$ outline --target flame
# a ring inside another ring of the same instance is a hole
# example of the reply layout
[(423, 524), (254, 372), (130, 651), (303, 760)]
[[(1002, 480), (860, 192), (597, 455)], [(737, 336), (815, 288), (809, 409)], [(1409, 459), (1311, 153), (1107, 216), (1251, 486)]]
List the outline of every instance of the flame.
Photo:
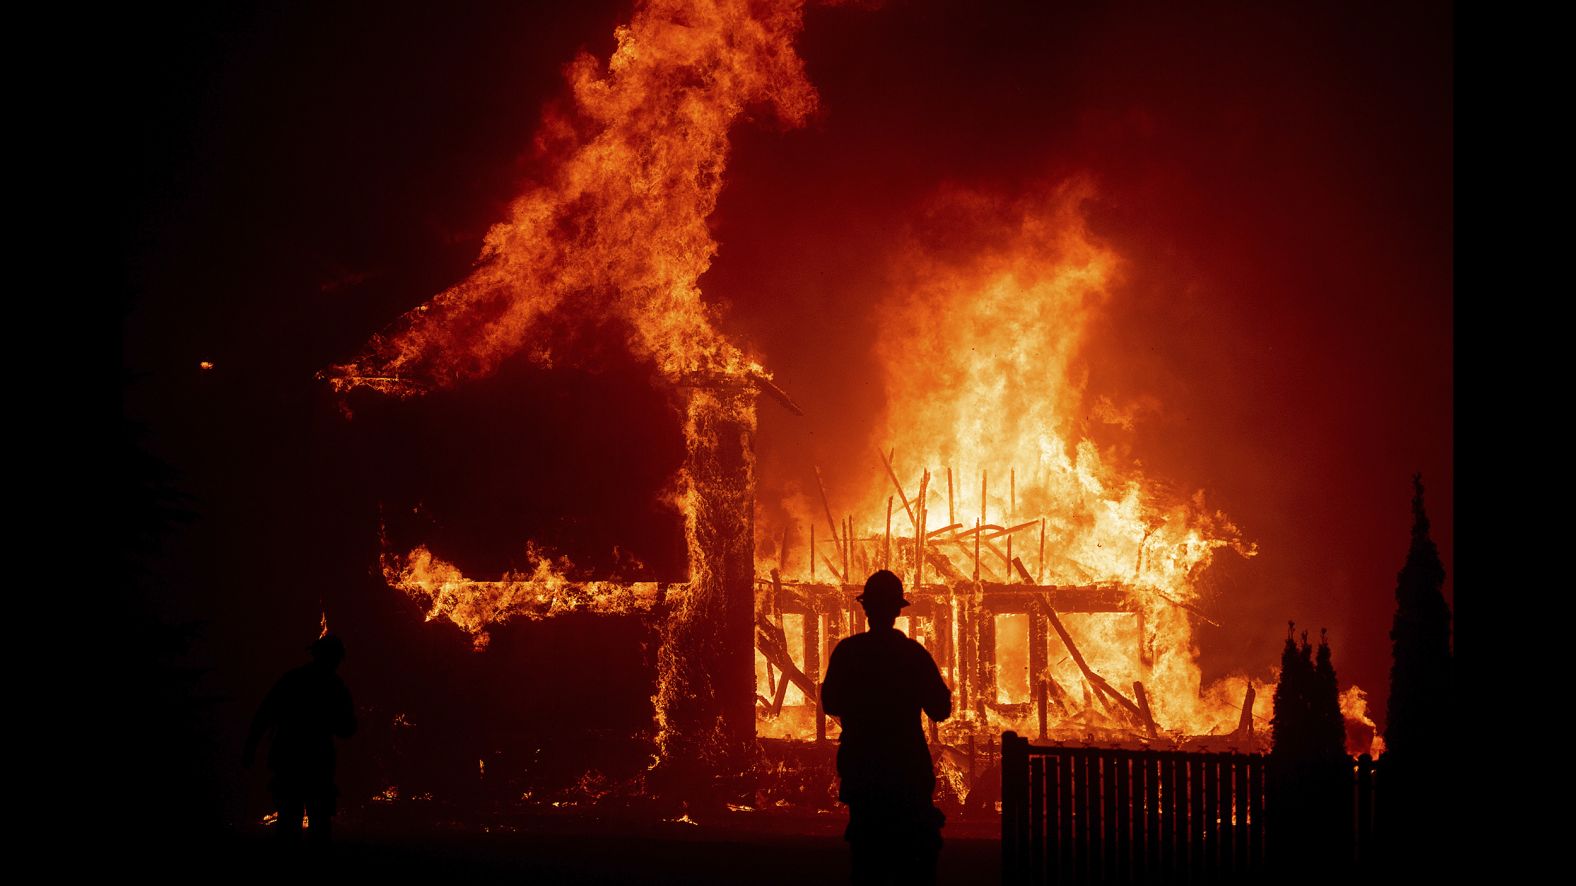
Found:
[[(1383, 754), (1385, 747), (1384, 740), (1369, 712), (1367, 693), (1358, 686), (1354, 685), (1340, 693), (1340, 708), (1344, 717), (1348, 724), (1348, 752), (1354, 755), (1367, 753), (1376, 758)], [(1354, 739), (1353, 732), (1369, 737), (1366, 745)]]
[(567, 558), (550, 558), (531, 543), (526, 546), (528, 569), (507, 573), (498, 581), (477, 581), (466, 578), (456, 566), (435, 556), (422, 544), (403, 557), (386, 552), (382, 556), (382, 570), (387, 582), (426, 607), (425, 621), (445, 619), (471, 634), (478, 649), (488, 643), (487, 627), (518, 617), (538, 619), (576, 610), (610, 615), (652, 611), (664, 597), (664, 586), (655, 583), (583, 582), (570, 580), (565, 573), (572, 566)]
[[(765, 108), (784, 126), (802, 125), (818, 102), (792, 44), (803, 24), (803, 0), (639, 0), (629, 23), (616, 28), (616, 48), (604, 66), (584, 53), (567, 66), (568, 99), (546, 113), (536, 141), (546, 170), (487, 234), (471, 275), (408, 313), (369, 341), (358, 357), (319, 373), (341, 394), (360, 387), (401, 398), (486, 375), (515, 353), (551, 363), (542, 321), (554, 313), (584, 319), (615, 318), (627, 326), (630, 351), (652, 362), (672, 381), (770, 379), (762, 365), (719, 333), (697, 283), (718, 250), (707, 225), (722, 186), (732, 127), (745, 112)], [(705, 668), (688, 660), (710, 641), (695, 634), (715, 619), (718, 584), (702, 528), (716, 523), (696, 516), (703, 497), (695, 492), (712, 456), (703, 444), (722, 422), (754, 430), (754, 399), (699, 393), (690, 395), (684, 423), (693, 458), (678, 481), (677, 505), (686, 518), (692, 580), (682, 585), (571, 582), (567, 564), (528, 548), (529, 568), (494, 581), (475, 581), (424, 547), (382, 554), (384, 577), (427, 608), (427, 618), (449, 620), (471, 634), (478, 649), (487, 645), (487, 627), (518, 617), (541, 618), (565, 611), (632, 612), (664, 607), (655, 708), (659, 753), (715, 745), (717, 728), (679, 736), (673, 706), (716, 696)], [(736, 522), (748, 526), (749, 509), (730, 506)]]
[(567, 66), (570, 103), (546, 114), (537, 143), (554, 161), (542, 182), (519, 197), (503, 220), (488, 232), (471, 276), (426, 302), (370, 341), (362, 355), (325, 373), (338, 391), (364, 385), (396, 396), (485, 375), (514, 352), (533, 352), (533, 339), (544, 316), (559, 310), (617, 316), (631, 324), (630, 347), (675, 377), (686, 372), (748, 373), (762, 370), (716, 330), (697, 283), (718, 249), (706, 225), (722, 186), (732, 124), (749, 108), (765, 105), (786, 125), (801, 125), (818, 100), (790, 43), (802, 27), (802, 0), (645, 0), (615, 33), (617, 46), (605, 67), (584, 53)]
[[(1009, 198), (952, 187), (937, 198), (895, 255), (890, 293), (879, 307), (883, 335), (876, 347), (888, 405), (885, 419), (872, 430), (872, 449), (895, 453), (891, 464), (904, 487), (892, 512), (892, 565), (914, 583), (915, 533), (921, 518), (928, 533), (952, 526), (927, 547), (925, 584), (948, 583), (955, 593), (974, 593), (974, 542), (950, 543), (960, 533), (982, 526), (979, 580), (1004, 584), (1022, 581), (1009, 557), (1022, 559), (1037, 584), (1105, 588), (1121, 593), (1129, 613), (1062, 615), (1062, 621), (1092, 670), (1131, 698), (1133, 682), (1143, 681), (1156, 724), (1176, 736), (1232, 733), (1242, 715), (1241, 677), (1203, 688), (1187, 608), (1197, 611), (1197, 579), (1222, 547), (1250, 556), (1256, 552), (1225, 515), (1208, 507), (1202, 492), (1180, 497), (1112, 456), (1091, 438), (1089, 423), (1127, 432), (1157, 403), (1119, 404), (1086, 395), (1090, 333), (1123, 273), (1121, 256), (1090, 231), (1082, 207), (1097, 194), (1088, 179), (1074, 179)], [(1026, 619), (997, 616), (997, 703), (1028, 703), (1036, 677), (1048, 676), (1077, 695), (1085, 681), (1069, 650), (1051, 633), (1047, 672), (1029, 675)], [(879, 459), (853, 516), (856, 538), (883, 540), (889, 499), (898, 491)], [(1052, 728), (1068, 735), (1122, 725), (1097, 704), (1086, 704)], [(1034, 723), (991, 709), (983, 725), (1033, 734)], [(1259, 697), (1268, 698), (1268, 683), (1254, 680)], [(821, 516), (813, 512), (795, 515), (803, 522)], [(762, 573), (777, 563), (763, 556)]]
[(321, 639), (327, 636), (329, 631), (328, 626), (328, 622), (326, 616), (326, 609), (322, 609), (320, 617), (320, 632), (317, 639)]

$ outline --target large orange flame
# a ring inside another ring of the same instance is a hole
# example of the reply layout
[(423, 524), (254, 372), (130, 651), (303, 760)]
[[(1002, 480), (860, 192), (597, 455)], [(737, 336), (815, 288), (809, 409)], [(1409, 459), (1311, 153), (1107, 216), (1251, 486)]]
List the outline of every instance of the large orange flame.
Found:
[[(1129, 613), (1065, 614), (1062, 620), (1092, 671), (1123, 691), (1143, 681), (1155, 721), (1173, 736), (1232, 733), (1240, 722), (1245, 680), (1267, 701), (1268, 684), (1241, 676), (1203, 688), (1189, 619), (1197, 601), (1196, 579), (1223, 546), (1252, 557), (1254, 549), (1224, 515), (1207, 507), (1202, 491), (1182, 496), (1107, 457), (1088, 432), (1091, 421), (1130, 425), (1134, 410), (1086, 396), (1088, 333), (1121, 276), (1121, 258), (1088, 229), (1083, 206), (1096, 195), (1091, 181), (1077, 179), (1009, 197), (951, 187), (935, 200), (894, 257), (891, 291), (880, 306), (883, 334), (877, 348), (889, 410), (872, 433), (871, 451), (892, 452), (896, 484), (875, 456), (853, 520), (856, 538), (883, 539), (890, 496), (906, 502), (893, 511), (891, 562), (913, 581), (914, 532), (922, 519), (927, 533), (954, 526), (927, 555), (927, 581), (973, 592), (973, 542), (946, 545), (946, 536), (979, 527), (1031, 527), (1015, 536), (988, 535), (978, 573), (983, 581), (1018, 584), (1023, 578), (1010, 559), (1016, 555), (1039, 585), (1106, 586), (1125, 595)], [(997, 618), (998, 702), (1025, 702), (1037, 678), (1048, 675), (1061, 687), (1080, 687), (1086, 682), (1069, 649), (1051, 634), (1047, 674), (1028, 675), (1026, 617), (1000, 614)], [(982, 726), (1030, 731), (1030, 723), (990, 709)], [(1087, 705), (1060, 729), (1081, 734), (1089, 725)], [(804, 727), (762, 722), (766, 734), (801, 733)], [(762, 572), (778, 564), (763, 556)]]
[[(690, 458), (676, 486), (675, 504), (685, 516), (691, 581), (674, 585), (570, 582), (568, 561), (527, 547), (529, 569), (494, 580), (473, 580), (423, 546), (382, 558), (386, 580), (426, 606), (428, 619), (446, 618), (486, 646), (488, 627), (515, 618), (538, 618), (569, 611), (661, 613), (664, 639), (654, 702), (659, 754), (676, 757), (737, 754), (737, 740), (723, 748), (718, 724), (698, 723), (693, 708), (721, 694), (701, 663), (718, 619), (721, 569), (703, 536), (719, 526), (749, 526), (748, 490), (724, 490), (715, 476), (717, 433), (750, 435), (754, 426), (754, 396), (728, 396), (742, 378), (765, 379), (764, 368), (718, 332), (697, 283), (718, 250), (706, 224), (721, 190), (732, 125), (751, 107), (767, 107), (786, 125), (799, 125), (815, 107), (816, 96), (791, 45), (802, 26), (802, 0), (640, 0), (629, 24), (616, 29), (617, 46), (605, 67), (584, 54), (567, 67), (570, 103), (547, 114), (538, 142), (554, 161), (542, 182), (515, 200), (508, 218), (488, 231), (474, 272), (373, 337), (362, 355), (323, 374), (340, 393), (360, 386), (402, 397), (486, 375), (515, 353), (542, 359), (542, 320), (551, 313), (623, 320), (633, 354), (651, 361), (675, 384), (691, 386), (682, 414)], [(746, 445), (739, 468), (748, 474), (754, 457)]]
[(747, 108), (764, 104), (789, 126), (802, 122), (817, 103), (791, 42), (802, 26), (802, 0), (643, 0), (628, 25), (617, 28), (617, 46), (605, 68), (583, 53), (567, 69), (572, 101), (567, 111), (548, 113), (539, 140), (559, 159), (541, 184), (516, 199), (508, 218), (488, 231), (476, 268), (467, 279), (421, 305), (371, 341), (363, 354), (327, 373), (338, 390), (364, 385), (399, 395), (487, 374), (512, 353), (533, 353), (532, 337), (544, 315), (559, 310), (617, 315), (633, 329), (630, 345), (669, 373), (760, 370), (717, 332), (696, 281), (709, 267), (717, 247), (706, 226), (722, 185), (730, 128)]

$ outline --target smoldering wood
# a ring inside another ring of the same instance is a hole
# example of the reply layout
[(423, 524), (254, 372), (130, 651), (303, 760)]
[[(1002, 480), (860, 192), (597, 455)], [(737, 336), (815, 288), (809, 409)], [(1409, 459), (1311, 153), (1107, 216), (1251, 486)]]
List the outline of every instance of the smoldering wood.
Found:
[(1045, 574), (1045, 552), (1046, 530), (1047, 521), (1043, 516), (1040, 521), (1040, 530), (1038, 560), (1037, 562), (1038, 568), (1038, 583), (1043, 583)]
[(958, 708), (962, 710), (968, 710), (971, 686), (969, 676), (972, 665), (972, 647), (969, 634), (971, 622), (967, 598), (958, 598), (956, 605), (956, 613), (958, 621), (958, 644), (956, 678), (959, 697)]
[[(774, 717), (779, 716), (785, 700), (790, 681), (786, 673), (782, 673), (775, 681), (774, 696), (770, 704), (770, 714)], [(776, 671), (775, 665), (768, 658), (769, 679)]]
[[(1086, 680), (1099, 692), (1104, 694), (1127, 710), (1135, 717), (1142, 718), (1137, 705), (1128, 699), (1092, 670), (1075, 644), (1052, 606), (1043, 596), (1036, 594), (1034, 598)], [(1014, 559), (1013, 564), (1027, 581), (1028, 574), (1020, 559)]]
[[(807, 674), (818, 686), (822, 675), (821, 658), (820, 613), (813, 611), (804, 615), (803, 648), (803, 658)], [(818, 694), (816, 700), (819, 707)]]
[(912, 523), (917, 524), (917, 518), (910, 504), (888, 456), (878, 450), (878, 454), (880, 454), (888, 476), (896, 489), (900, 500)]
[(980, 582), (980, 550), (979, 533), (980, 523), (977, 522), (974, 537), (975, 541), (974, 552), (974, 581), (976, 585)]
[(941, 604), (935, 607), (932, 617), (936, 640), (935, 656), (938, 668), (944, 670), (953, 667), (954, 654), (953, 647), (953, 614), (952, 607), (944, 601), (937, 601)]
[[(1085, 613), (1138, 614), (1120, 586), (1112, 585), (1063, 586), (983, 581), (977, 585), (959, 575), (956, 583), (939, 583), (907, 588), (905, 592), (915, 604), (915, 611), (923, 611), (934, 600), (944, 600), (962, 588), (965, 593), (978, 596), (981, 608), (994, 614), (1019, 614), (1037, 612), (1037, 597), (1046, 599), (1060, 613)], [(852, 604), (853, 598), (862, 592), (862, 585), (839, 582), (806, 582), (783, 580), (785, 606), (789, 612), (803, 611), (812, 597), (823, 608)], [(944, 571), (946, 562), (931, 545), (927, 548), (930, 564)], [(760, 579), (756, 582), (770, 587), (770, 580)]]
[[(758, 618), (757, 631), (766, 630), (786, 651), (786, 638), (782, 622), (782, 610), (785, 594), (778, 572), (774, 569), (772, 573), (773, 598), (778, 601), (777, 614), (777, 622), (765, 621), (763, 625)], [(779, 670), (771, 657), (767, 657), (768, 683), (774, 686), (774, 696), (770, 704), (771, 715), (775, 717), (780, 714), (789, 683), (788, 675), (784, 672), (778, 679), (777, 674)], [(759, 637), (756, 645), (760, 646)]]
[(923, 545), (926, 537), (927, 505), (929, 473), (928, 469), (923, 472), (920, 483), (918, 498), (916, 502), (919, 515), (919, 519), (915, 527), (915, 545), (914, 549), (915, 575), (912, 585), (916, 587), (923, 585), (923, 572), (924, 566)]
[(927, 546), (926, 555), (929, 562), (948, 583), (964, 583), (968, 581), (967, 577), (958, 571), (947, 556), (932, 546)]
[(1047, 626), (1043, 617), (1037, 612), (1028, 613), (1029, 668), (1036, 685), (1036, 701), (1040, 723), (1040, 737), (1043, 738), (1046, 730), (1045, 725), (1047, 715), (1046, 704), (1047, 691), (1044, 684), (1044, 676), (1048, 666), (1048, 646)]
[(780, 613), (786, 603), (784, 587), (781, 581), (780, 574), (777, 569), (773, 569), (770, 574), (771, 576), (773, 607), (775, 613)]
[(976, 527), (956, 534), (948, 540), (956, 540), (960, 541), (968, 539), (979, 533), (985, 532), (1000, 531), (1005, 527), (994, 524), (984, 524), (976, 520)]
[(837, 522), (833, 517), (821, 473), (818, 466), (813, 466), (820, 496), (828, 523), (832, 529), (834, 541), (840, 544)]
[(1146, 733), (1150, 739), (1158, 738), (1158, 730), (1152, 715), (1145, 689), (1141, 681), (1134, 681), (1133, 688), (1139, 711)]
[(998, 692), (996, 649), (996, 619), (994, 614), (986, 612), (981, 614), (977, 621), (978, 651), (979, 658), (978, 681), (979, 688), (978, 699), (979, 717), (984, 720), (984, 707), (986, 703), (993, 703), (997, 700)]
[(815, 683), (808, 678), (793, 662), (781, 626), (775, 626), (764, 620), (758, 618), (756, 624), (756, 633), (757, 647), (766, 660), (784, 674), (786, 680), (792, 680), (812, 703), (818, 704), (818, 695)]
[(1010, 536), (1040, 524), (1041, 521), (1030, 521), (1007, 528), (996, 527), (997, 531), (990, 534), (985, 537), (987, 541)]
[(1175, 599), (1156, 589), (1148, 588), (1147, 592), (1176, 607), (1192, 613), (1211, 626), (1224, 627), (1220, 623), (1211, 618), (1194, 606)]
[(805, 415), (802, 409), (786, 392), (765, 376), (758, 372), (750, 372), (749, 377), (756, 387), (789, 410), (793, 415), (801, 417)]
[(1047, 670), (1043, 676), (1043, 681), (1047, 689), (1049, 698), (1060, 707), (1065, 716), (1072, 716), (1074, 700), (1060, 684)]
[(852, 575), (851, 571), (852, 567), (851, 558), (853, 541), (851, 527), (851, 518), (845, 518), (842, 551), (844, 581), (851, 581)]
[(1246, 685), (1245, 695), (1238, 726), (1235, 734), (1245, 738), (1250, 738), (1253, 733), (1253, 710), (1255, 699), (1255, 690), (1250, 681)]
[(883, 563), (883, 568), (890, 570), (891, 552), (891, 526), (892, 508), (893, 500), (892, 496), (888, 496), (887, 500), (885, 530), (885, 537)]
[(1012, 567), (1012, 559), (1006, 551), (988, 540), (984, 540), (983, 544), (991, 553), (1000, 558), (1005, 570), (1010, 574)]
[(1047, 695), (1046, 681), (1042, 678), (1036, 681), (1036, 704), (1038, 719), (1038, 738), (1043, 741), (1047, 738), (1048, 728)]
[(846, 579), (844, 575), (831, 561), (825, 554), (821, 554), (822, 561), (826, 566), (829, 572), (834, 576), (838, 578), (840, 583), (846, 583)]

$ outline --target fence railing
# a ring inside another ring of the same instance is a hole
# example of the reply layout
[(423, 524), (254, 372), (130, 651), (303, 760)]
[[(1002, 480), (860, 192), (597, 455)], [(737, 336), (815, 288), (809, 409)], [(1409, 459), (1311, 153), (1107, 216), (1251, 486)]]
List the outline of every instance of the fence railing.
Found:
[[(1358, 866), (1372, 851), (1375, 769), (1368, 757), (1318, 770), (1313, 776), (1302, 770), (1293, 789), (1284, 768), (1276, 768), (1267, 755), (1141, 750), (1034, 744), (1007, 731), (1002, 742), (1002, 833), (1004, 882), (1013, 883), (1225, 882), (1246, 880), (1266, 871), (1280, 849), (1294, 843), (1324, 859)], [(1322, 798), (1316, 803), (1275, 801), (1292, 796)], [(1310, 843), (1310, 822), (1318, 820), (1317, 839)]]

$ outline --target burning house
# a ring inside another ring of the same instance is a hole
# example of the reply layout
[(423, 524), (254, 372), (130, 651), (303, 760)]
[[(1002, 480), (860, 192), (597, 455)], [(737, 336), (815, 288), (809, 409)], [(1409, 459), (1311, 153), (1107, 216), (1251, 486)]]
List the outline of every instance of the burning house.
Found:
[(933, 211), (950, 236), (914, 235), (904, 252), (898, 297), (881, 306), (889, 333), (876, 347), (889, 413), (847, 446), (849, 464), (868, 467), (863, 487), (828, 488), (814, 464), (793, 482), (803, 493), (766, 507), (757, 493), (755, 453), (759, 394), (793, 412), (799, 409), (758, 358), (721, 331), (698, 283), (718, 248), (707, 224), (723, 185), (731, 130), (743, 115), (767, 111), (788, 127), (804, 122), (818, 100), (792, 45), (803, 19), (800, 2), (652, 0), (639, 5), (606, 64), (584, 55), (568, 68), (573, 102), (548, 114), (539, 139), (556, 164), (489, 233), (472, 274), (375, 335), (359, 355), (321, 374), (341, 396), (362, 388), (397, 399), (468, 384), (520, 354), (535, 360), (540, 328), (557, 316), (613, 315), (628, 329), (626, 348), (663, 378), (686, 449), (671, 503), (683, 518), (687, 580), (572, 579), (566, 563), (541, 552), (527, 568), (498, 576), (471, 576), (426, 544), (384, 548), (381, 567), (388, 584), (486, 647), (489, 628), (512, 619), (541, 619), (567, 612), (637, 615), (657, 627), (654, 786), (669, 772), (686, 793), (703, 784), (739, 785), (757, 763), (760, 746), (820, 746), (837, 733), (816, 704), (819, 682), (834, 643), (863, 626), (853, 597), (870, 571), (889, 567), (902, 577), (914, 602), (898, 626), (927, 645), (954, 692), (957, 715), (928, 729), (955, 797), (968, 795), (978, 766), (969, 747), (989, 748), (1004, 728), (1029, 736), (1125, 744), (1253, 749), (1267, 714), (1253, 705), (1265, 688), (1244, 677), (1204, 686), (1192, 632), (1202, 618), (1194, 582), (1221, 548), (1253, 555), (1230, 522), (1196, 495), (1177, 495), (1103, 452), (1083, 429), (1130, 425), (1134, 407), (1085, 399), (1079, 355), (1122, 261), (1084, 222), (1090, 183), (1065, 180), (1010, 199), (959, 189), (939, 193)]

